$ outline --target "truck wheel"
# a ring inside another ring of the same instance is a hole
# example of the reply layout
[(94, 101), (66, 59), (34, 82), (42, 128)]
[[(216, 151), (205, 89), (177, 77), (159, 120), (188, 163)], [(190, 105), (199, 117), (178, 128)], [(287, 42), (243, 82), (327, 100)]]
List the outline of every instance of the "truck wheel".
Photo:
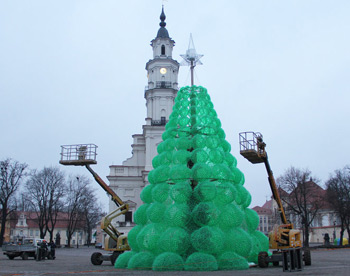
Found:
[(311, 264), (311, 254), (309, 249), (304, 249), (304, 262), (305, 266), (310, 266)]
[(101, 265), (103, 262), (102, 258), (101, 260), (102, 254), (100, 252), (96, 252), (92, 254), (91, 257), (91, 263), (94, 265)]
[(22, 255), (22, 260), (28, 260), (28, 253), (27, 252), (23, 252)]
[(115, 263), (115, 262), (121, 253), (122, 252), (116, 251), (115, 250), (111, 256), (111, 263), (113, 267)]
[(16, 257), (12, 255), (7, 255), (10, 260), (12, 260)]
[(268, 267), (269, 261), (268, 263), (267, 257), (268, 259), (268, 253), (266, 252), (260, 252), (258, 255), (258, 265), (260, 268), (264, 268)]

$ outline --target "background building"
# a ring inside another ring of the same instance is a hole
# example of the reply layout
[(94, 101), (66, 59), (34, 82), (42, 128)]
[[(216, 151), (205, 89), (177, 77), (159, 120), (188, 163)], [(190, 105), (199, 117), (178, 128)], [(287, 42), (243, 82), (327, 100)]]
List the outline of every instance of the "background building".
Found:
[(251, 208), (256, 211), (258, 213), (259, 217), (259, 225), (258, 230), (260, 231), (266, 235), (273, 230), (273, 226), (275, 225), (275, 219), (273, 215), (273, 211), (271, 206), (272, 200), (268, 201), (261, 207), (259, 206), (255, 206), (254, 208)]
[[(9, 236), (6, 242), (14, 241), (18, 241), (27, 238), (40, 238), (40, 233), (39, 226), (37, 220), (38, 218), (36, 212), (24, 211), (18, 211), (13, 214), (9, 220), (10, 230)], [(62, 212), (58, 214), (57, 221), (54, 230), (53, 235), (55, 243), (64, 246), (68, 244), (67, 232), (68, 224), (69, 223), (67, 214)], [(87, 234), (84, 228), (84, 221), (82, 220), (77, 223), (78, 226), (71, 239), (71, 246), (78, 246), (83, 245), (87, 243)], [(50, 240), (50, 236), (48, 232), (47, 232), (44, 239), (48, 241)], [(57, 238), (58, 235), (60, 237), (58, 242)]]
[[(325, 234), (328, 234), (331, 242), (340, 237), (340, 221), (335, 211), (331, 207), (327, 200), (324, 200), (321, 208), (319, 208), (310, 228), (309, 243), (323, 243)], [(276, 201), (272, 198), (262, 206), (256, 206), (253, 208), (259, 215), (260, 222), (258, 230), (262, 231), (265, 234), (273, 230), (274, 225), (278, 225), (281, 224), (280, 216), (277, 211), (278, 209)], [(299, 217), (291, 212), (290, 208), (283, 202), (287, 218), (293, 223), (295, 228), (303, 231), (303, 226)], [(325, 198), (326, 191), (321, 187), (311, 180), (306, 183), (306, 185), (310, 185), (315, 193), (321, 198), (321, 197)], [(293, 192), (289, 194), (279, 187), (279, 193), (282, 199), (285, 198), (292, 197)]]

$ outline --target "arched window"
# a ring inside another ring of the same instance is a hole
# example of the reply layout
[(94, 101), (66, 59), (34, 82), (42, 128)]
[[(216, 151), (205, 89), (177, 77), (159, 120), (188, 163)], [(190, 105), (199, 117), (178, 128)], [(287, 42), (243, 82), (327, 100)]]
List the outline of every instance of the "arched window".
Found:
[(165, 55), (165, 45), (162, 45), (161, 48), (161, 55)]

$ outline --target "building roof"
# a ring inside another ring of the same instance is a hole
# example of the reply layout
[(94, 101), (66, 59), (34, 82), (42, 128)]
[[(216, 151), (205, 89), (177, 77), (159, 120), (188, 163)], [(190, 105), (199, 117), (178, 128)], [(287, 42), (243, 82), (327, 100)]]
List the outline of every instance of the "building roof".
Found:
[[(279, 195), (282, 199), (284, 197), (288, 197), (290, 194), (286, 191), (280, 187), (277, 188), (278, 190)], [(273, 197), (274, 196), (270, 197), (273, 198)]]
[(271, 215), (272, 213), (272, 209), (265, 208), (258, 206), (256, 206), (251, 209), (255, 210), (258, 214), (259, 215)]
[(301, 195), (304, 191), (300, 189), (306, 189), (306, 194), (308, 203), (313, 203), (317, 201), (317, 202), (322, 203), (322, 205), (321, 209), (327, 209), (331, 208), (329, 203), (326, 199), (326, 190), (325, 190), (314, 182), (315, 181), (310, 180), (310, 181), (305, 182), (305, 186), (297, 186), (290, 194), (292, 201), (293, 199), (293, 195), (296, 193), (301, 193)]
[[(329, 203), (326, 198), (326, 195), (327, 191), (313, 181), (311, 180), (306, 182), (305, 181), (306, 188), (309, 190), (306, 192), (311, 193), (311, 195), (308, 199), (310, 202), (314, 200), (318, 200), (322, 199), (323, 200), (323, 204), (322, 209), (331, 209), (331, 207)], [(281, 198), (289, 198), (287, 197), (293, 198), (293, 194), (299, 191), (300, 187), (296, 187), (291, 193), (286, 192), (285, 190), (280, 187), (278, 187), (278, 191)], [(271, 209), (273, 208), (273, 196), (271, 196), (271, 200), (266, 201), (262, 206), (262, 208)]]
[[(21, 214), (24, 214), (28, 228), (38, 228), (38, 216), (36, 212), (30, 211), (16, 211), (14, 216), (10, 218), (10, 222), (11, 228), (15, 228), (19, 218)], [(68, 213), (60, 212), (59, 211), (57, 218), (56, 225), (55, 223), (55, 228), (67, 228), (69, 222)], [(84, 221), (83, 217), (79, 222), (78, 220), (77, 228), (79, 228), (83, 227)], [(51, 226), (51, 224), (49, 221), (49, 226)]]
[(271, 209), (272, 211), (272, 205), (273, 207), (272, 202), (273, 204), (273, 199), (266, 201), (264, 205), (262, 207), (267, 209)]
[(158, 31), (156, 39), (157, 38), (170, 38), (169, 35), (169, 34), (166, 28), (165, 29), (166, 24), (165, 21), (166, 17), (164, 11), (164, 7), (162, 7), (162, 12), (160, 16), (160, 19), (161, 21), (159, 25), (160, 25), (160, 29)]

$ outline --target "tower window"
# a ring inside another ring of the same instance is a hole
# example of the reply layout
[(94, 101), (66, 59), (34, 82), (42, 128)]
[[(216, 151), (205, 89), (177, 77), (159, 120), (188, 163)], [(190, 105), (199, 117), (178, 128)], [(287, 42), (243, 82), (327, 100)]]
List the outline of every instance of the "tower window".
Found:
[(165, 45), (162, 45), (161, 48), (161, 55), (165, 55)]
[(132, 213), (133, 212), (129, 211), (125, 213), (125, 222), (132, 222)]
[(161, 117), (161, 125), (164, 126), (166, 125), (166, 117)]

